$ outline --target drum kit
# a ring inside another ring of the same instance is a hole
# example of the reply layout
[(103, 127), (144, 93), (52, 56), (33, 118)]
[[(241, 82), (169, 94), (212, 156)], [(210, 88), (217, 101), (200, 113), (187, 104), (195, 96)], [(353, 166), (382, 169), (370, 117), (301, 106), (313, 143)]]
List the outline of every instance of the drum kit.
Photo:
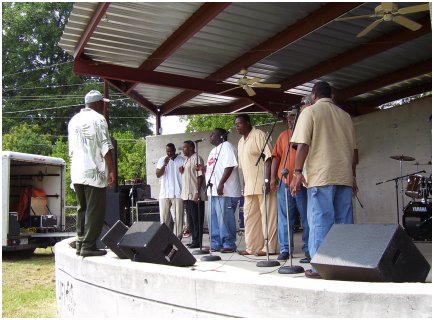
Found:
[[(377, 183), (377, 185), (391, 181), (395, 181), (398, 225), (399, 223), (399, 212), (400, 214), (398, 198), (398, 181), (401, 181), (401, 193), (403, 208), (402, 225), (409, 236), (418, 241), (432, 241), (432, 176), (427, 177), (420, 174), (427, 172), (424, 170), (419, 171), (406, 175), (402, 175), (402, 161), (414, 161), (415, 158), (403, 155), (399, 155), (397, 156), (390, 156), (391, 159), (400, 161), (401, 176)], [(408, 204), (404, 207), (404, 191), (403, 182), (405, 178), (407, 181), (405, 195), (411, 198)], [(431, 166), (430, 160), (428, 163), (423, 163), (421, 164), (417, 162), (413, 165), (420, 166)]]

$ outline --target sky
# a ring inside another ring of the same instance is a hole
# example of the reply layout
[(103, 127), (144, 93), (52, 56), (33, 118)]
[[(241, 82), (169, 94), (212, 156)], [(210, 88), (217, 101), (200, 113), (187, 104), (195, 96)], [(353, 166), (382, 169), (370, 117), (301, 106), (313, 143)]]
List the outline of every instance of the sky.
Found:
[[(180, 117), (176, 116), (163, 116), (161, 119), (162, 123), (163, 135), (172, 134), (184, 133), (187, 125), (187, 121), (181, 121)], [(155, 135), (155, 124), (156, 120), (155, 116), (151, 116), (149, 119), (150, 124), (151, 122), (153, 132)]]

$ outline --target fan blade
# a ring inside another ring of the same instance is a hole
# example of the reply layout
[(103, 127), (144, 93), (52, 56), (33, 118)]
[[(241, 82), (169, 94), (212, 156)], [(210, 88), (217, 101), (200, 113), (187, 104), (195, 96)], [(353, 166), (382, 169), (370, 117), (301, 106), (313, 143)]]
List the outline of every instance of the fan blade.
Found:
[(357, 37), (362, 37), (366, 35), (367, 34), (378, 25), (383, 21), (382, 17), (381, 19), (377, 19), (377, 20), (373, 22), (369, 25), (363, 30), (358, 34), (357, 33)]
[(382, 7), (384, 12), (388, 12), (390, 13), (393, 9), (393, 2), (383, 2), (381, 3), (381, 7)]
[(253, 84), (253, 87), (264, 88), (281, 88), (281, 84), (272, 84), (260, 83), (257, 83)]
[(402, 8), (401, 8), (396, 12), (399, 14), (406, 14), (419, 12), (424, 11), (429, 11), (429, 4), (420, 4), (422, 5), (418, 5)]
[(422, 26), (422, 25), (407, 18), (403, 16), (395, 16), (393, 19), (393, 21), (413, 31), (415, 31), (421, 28)]
[(343, 21), (359, 19), (364, 18), (369, 18), (378, 17), (378, 15), (372, 14), (371, 15), (367, 15), (351, 16), (339, 18), (336, 18), (335, 21)]
[(239, 84), (242, 85), (251, 85), (260, 81), (261, 80), (263, 79), (259, 78), (253, 77), (255, 78), (246, 79), (244, 78), (239, 80)]
[(239, 87), (233, 87), (235, 88), (231, 88), (218, 93), (218, 94), (222, 94), (229, 91), (241, 88)]
[(243, 88), (247, 93), (249, 96), (253, 96), (257, 94), (255, 92), (250, 86), (244, 85)]

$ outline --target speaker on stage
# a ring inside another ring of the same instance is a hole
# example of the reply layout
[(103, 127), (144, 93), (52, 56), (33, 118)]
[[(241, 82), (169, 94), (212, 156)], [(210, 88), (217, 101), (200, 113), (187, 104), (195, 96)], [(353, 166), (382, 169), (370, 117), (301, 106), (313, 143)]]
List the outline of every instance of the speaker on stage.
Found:
[(119, 243), (119, 246), (126, 256), (135, 261), (169, 265), (174, 266), (192, 266), (196, 261), (192, 254), (188, 251), (178, 238), (174, 235), (164, 223), (154, 222), (135, 222), (125, 234)]
[(118, 220), (101, 238), (101, 242), (114, 252), (120, 259), (124, 259), (128, 258), (123, 251), (119, 248), (118, 244), (122, 238), (128, 230), (128, 228), (122, 221)]
[(399, 225), (391, 224), (334, 224), (316, 253), (312, 258), (311, 262), (323, 279), (377, 282), (424, 282), (430, 270), (430, 265), (414, 244), (411, 239)]

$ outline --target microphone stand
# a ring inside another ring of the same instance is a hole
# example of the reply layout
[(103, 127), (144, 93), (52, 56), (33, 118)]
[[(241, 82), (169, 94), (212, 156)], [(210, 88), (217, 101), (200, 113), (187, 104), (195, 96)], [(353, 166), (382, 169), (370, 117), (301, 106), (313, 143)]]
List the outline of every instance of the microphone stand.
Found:
[(276, 260), (270, 260), (269, 255), (269, 243), (268, 220), (268, 209), (267, 200), (266, 183), (269, 181), (266, 178), (266, 173), (265, 156), (264, 151), (270, 138), (276, 124), (278, 120), (277, 117), (271, 129), (263, 146), (260, 154), (256, 162), (255, 166), (258, 166), (260, 160), (264, 161), (264, 166), (263, 170), (264, 182), (262, 189), (265, 201), (265, 216), (266, 238), (266, 252), (267, 260), (263, 261), (259, 261), (256, 265), (258, 267), (267, 267), (280, 266), (280, 262)]
[[(196, 169), (196, 181), (198, 193), (199, 197), (197, 205), (197, 209), (199, 225), (199, 244), (200, 248), (197, 250), (195, 250), (191, 253), (194, 255), (199, 255), (208, 254), (210, 253), (210, 249), (204, 249), (202, 248), (203, 238), (203, 226), (202, 215), (200, 212), (201, 190), (200, 192), (197, 180), (198, 174)], [(196, 149), (196, 165), (200, 164), (199, 163), (199, 155), (198, 142), (200, 141), (195, 141)]]
[[(304, 268), (300, 266), (293, 266), (293, 256), (291, 252), (291, 247), (293, 246), (291, 237), (293, 232), (294, 232), (293, 227), (290, 222), (289, 212), (288, 205), (288, 195), (289, 191), (288, 186), (285, 182), (285, 196), (286, 210), (287, 226), (288, 244), (289, 252), (290, 266), (283, 266), (279, 268), (278, 273), (283, 274), (293, 274), (304, 273)], [(290, 155), (290, 149), (291, 145), (290, 143), (290, 139), (288, 139), (288, 144), (287, 151), (285, 157), (283, 169), (281, 173), (282, 174), (282, 178), (279, 183), (279, 189), (282, 182), (283, 178), (287, 179), (289, 172), (286, 166), (287, 161), (289, 161)], [(292, 125), (291, 131), (293, 134), (299, 115), (300, 111), (300, 107), (296, 108), (297, 111), (295, 120)], [(301, 212), (300, 217), (301, 219)]]
[(375, 183), (377, 184), (375, 185), (380, 185), (380, 184), (392, 181), (396, 182), (395, 183), (396, 200), (397, 206), (397, 223), (400, 224), (399, 219), (399, 209), (398, 184), (398, 180), (405, 178), (419, 173), (426, 173), (425, 169), (420, 171), (416, 172), (402, 176), (390, 179), (385, 181)]
[(215, 160), (214, 166), (207, 184), (206, 189), (210, 188), (211, 201), (210, 204), (209, 217), (208, 222), (209, 220), (209, 240), (210, 244), (209, 255), (203, 256), (200, 261), (216, 261), (221, 260), (221, 256), (212, 255), (212, 206), (213, 208), (212, 201), (213, 203), (212, 198), (213, 197), (212, 193), (212, 189), (213, 185), (211, 182), (211, 178), (213, 177), (217, 163), (219, 159), (220, 152), (222, 148), (222, 144), (226, 141), (222, 141), (220, 149)]

